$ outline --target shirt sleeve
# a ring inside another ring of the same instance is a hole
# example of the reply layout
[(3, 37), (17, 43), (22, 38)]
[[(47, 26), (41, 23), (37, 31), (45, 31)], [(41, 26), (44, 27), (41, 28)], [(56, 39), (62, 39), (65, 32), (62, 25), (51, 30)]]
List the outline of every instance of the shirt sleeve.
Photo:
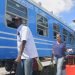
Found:
[(27, 40), (28, 36), (28, 28), (24, 26), (22, 27), (21, 36), (21, 41), (26, 40)]

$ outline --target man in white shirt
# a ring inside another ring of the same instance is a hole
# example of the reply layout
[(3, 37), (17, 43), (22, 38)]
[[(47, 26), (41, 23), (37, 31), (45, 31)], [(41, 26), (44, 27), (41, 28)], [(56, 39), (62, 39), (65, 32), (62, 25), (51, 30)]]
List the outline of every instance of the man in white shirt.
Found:
[(15, 61), (19, 63), (18, 64), (16, 75), (32, 75), (32, 58), (37, 58), (38, 56), (37, 50), (35, 44), (32, 34), (29, 28), (26, 26), (22, 24), (22, 19), (17, 17), (15, 19), (15, 23), (17, 27), (17, 43), (18, 51), (18, 55)]

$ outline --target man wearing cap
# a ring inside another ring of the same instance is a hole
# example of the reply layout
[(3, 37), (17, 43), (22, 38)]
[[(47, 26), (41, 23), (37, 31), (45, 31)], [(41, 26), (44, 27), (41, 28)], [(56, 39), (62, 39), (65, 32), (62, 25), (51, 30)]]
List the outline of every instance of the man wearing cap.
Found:
[(64, 44), (61, 39), (61, 35), (59, 34), (57, 34), (56, 37), (57, 41), (55, 42), (54, 42), (53, 47), (53, 51), (52, 51), (53, 53), (53, 57), (51, 58), (55, 58), (55, 60), (57, 64), (57, 71), (56, 75), (62, 75), (62, 68), (64, 60), (66, 48), (65, 42)]
[(17, 17), (15, 19), (15, 24), (17, 27), (17, 41), (18, 53), (17, 57), (15, 61), (18, 62), (18, 67), (17, 68), (16, 75), (32, 75), (32, 61), (33, 63), (32, 59), (34, 58), (37, 58), (38, 56), (37, 49), (36, 48), (32, 34), (28, 26), (26, 26), (23, 24), (22, 23), (22, 19)]

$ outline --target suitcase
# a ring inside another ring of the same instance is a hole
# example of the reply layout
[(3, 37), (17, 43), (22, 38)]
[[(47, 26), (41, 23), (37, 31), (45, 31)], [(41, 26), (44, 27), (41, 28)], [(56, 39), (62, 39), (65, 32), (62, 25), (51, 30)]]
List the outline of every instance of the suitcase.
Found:
[(32, 75), (42, 75), (40, 73), (42, 72), (38, 71), (38, 64), (35, 58), (33, 58), (33, 71)]
[(70, 55), (69, 57), (68, 55), (67, 62), (68, 60), (66, 67), (66, 75), (75, 75), (75, 56), (74, 55)]

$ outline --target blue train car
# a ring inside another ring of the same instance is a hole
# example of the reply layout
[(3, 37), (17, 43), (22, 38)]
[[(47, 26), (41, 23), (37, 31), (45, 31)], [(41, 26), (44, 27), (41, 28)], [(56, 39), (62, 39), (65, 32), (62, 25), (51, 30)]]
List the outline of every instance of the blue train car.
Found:
[(29, 27), (31, 30), (34, 37), (35, 42), (39, 55), (39, 57), (50, 57), (52, 54), (52, 47), (53, 43), (56, 39), (56, 35), (59, 31), (62, 36), (63, 41), (65, 41), (67, 46), (67, 48), (73, 48), (71, 49), (75, 50), (75, 32), (65, 24), (57, 18), (52, 14), (50, 13), (46, 10), (37, 4), (32, 1), (26, 0), (0, 0), (0, 60), (4, 60), (6, 61), (6, 65), (10, 65), (7, 63), (15, 59), (17, 55), (17, 48), (16, 33), (16, 27), (13, 25), (12, 20), (15, 16), (19, 16), (18, 17), (22, 18), (24, 25), (29, 26)]

